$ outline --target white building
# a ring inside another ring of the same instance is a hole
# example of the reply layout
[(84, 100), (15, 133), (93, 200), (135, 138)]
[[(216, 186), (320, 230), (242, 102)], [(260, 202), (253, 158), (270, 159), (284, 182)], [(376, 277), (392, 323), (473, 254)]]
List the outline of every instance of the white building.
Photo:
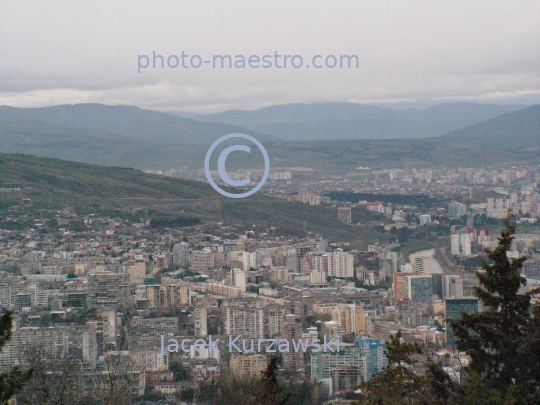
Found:
[(188, 268), (189, 264), (189, 245), (183, 241), (182, 243), (178, 243), (174, 245), (173, 250), (173, 263), (178, 266), (182, 268)]
[(350, 345), (341, 343), (343, 346), (339, 352), (329, 352), (312, 353), (311, 360), (311, 374), (312, 382), (319, 381), (325, 379), (334, 379), (335, 370), (338, 370), (344, 367), (348, 367), (352, 370), (357, 370), (360, 378), (358, 379), (357, 384), (368, 379), (369, 373), (369, 365), (370, 357), (362, 351), (356, 349)]
[(132, 353), (133, 359), (135, 363), (144, 371), (163, 371), (168, 370), (168, 365), (169, 353), (165, 352), (162, 357), (157, 350), (145, 350), (143, 351), (137, 351)]
[(452, 234), (451, 237), (451, 254), (454, 255), (459, 255), (461, 254), (461, 250), (460, 235), (458, 234)]
[(231, 277), (231, 282), (233, 286), (239, 287), (244, 293), (246, 290), (246, 275), (244, 271), (240, 269), (236, 268), (232, 269), (231, 269), (230, 273)]
[(354, 259), (353, 255), (345, 252), (341, 249), (335, 249), (337, 250), (330, 254), (330, 259), (328, 265), (328, 275), (332, 277), (349, 278), (354, 277)]
[(98, 358), (98, 354), (97, 337), (95, 329), (91, 328), (87, 331), (83, 332), (82, 339), (82, 351), (83, 359), (89, 364), (93, 367), (95, 367), (97, 358)]
[(241, 335), (245, 338), (261, 339), (264, 338), (264, 325), (263, 306), (261, 301), (245, 301), (241, 300), (235, 301), (231, 300), (224, 302), (223, 306), (225, 311), (225, 334), (235, 337)]
[(412, 262), (413, 270), (413, 271), (421, 275), (431, 275), (431, 256), (425, 256), (427, 257), (419, 256), (415, 258), (413, 264)]
[(228, 251), (227, 256), (228, 260), (241, 262), (243, 267), (242, 270), (247, 271), (251, 268), (256, 268), (256, 255), (257, 254), (243, 251)]
[(463, 280), (461, 277), (454, 275), (448, 275), (443, 277), (443, 298), (463, 298)]
[(280, 308), (271, 308), (267, 310), (268, 326), (267, 325), (268, 331), (268, 335), (270, 338), (282, 331), (282, 328), (284, 316), (284, 310)]
[(313, 270), (310, 274), (310, 282), (313, 284), (325, 284), (327, 281), (327, 272), (325, 271), (321, 271)]
[(432, 219), (431, 220), (431, 215), (427, 214), (423, 215), (420, 215), (419, 219), (420, 221), (420, 226), (422, 226), (431, 223)]
[(208, 320), (208, 310), (206, 306), (202, 305), (197, 305), (194, 310), (193, 316), (194, 322), (194, 332), (195, 336), (208, 336), (207, 318)]
[(464, 255), (471, 255), (472, 251), (472, 246), (471, 235), (469, 234), (462, 234), (461, 237), (461, 253)]
[(411, 263), (407, 263), (400, 265), (400, 272), (403, 273), (408, 273), (413, 272), (413, 267)]
[(205, 360), (210, 359), (214, 359), (219, 362), (220, 360), (220, 352), (217, 350), (215, 350), (205, 341), (204, 346), (199, 344), (197, 347), (200, 350), (195, 350), (195, 346), (193, 341), (190, 347), (190, 359), (201, 359)]

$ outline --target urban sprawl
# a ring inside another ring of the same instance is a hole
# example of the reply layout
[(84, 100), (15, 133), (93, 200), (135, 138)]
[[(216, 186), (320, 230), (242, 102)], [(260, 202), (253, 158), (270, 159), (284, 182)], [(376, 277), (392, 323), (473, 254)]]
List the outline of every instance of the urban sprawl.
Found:
[[(64, 357), (68, 352), (80, 359), (80, 373), (106, 387), (112, 373), (129, 383), (129, 396), (142, 396), (150, 390), (172, 399), (228, 374), (236, 378), (257, 378), (266, 369), (270, 356), (279, 355), (279, 365), (296, 382), (310, 381), (326, 399), (353, 390), (387, 365), (386, 341), (400, 330), (404, 339), (433, 349), (433, 356), (453, 378), (459, 379), (459, 369), (471, 359), (453, 347), (454, 337), (447, 320), (483, 310), (473, 291), (478, 282), (474, 272), (481, 267), (485, 249), (494, 249), (506, 215), (512, 210), (519, 231), (508, 254), (513, 258), (528, 256), (522, 270), (530, 288), (540, 285), (540, 167), (516, 165), (482, 168), (382, 169), (359, 167), (353, 173), (328, 175), (306, 168), (273, 169), (263, 192), (276, 197), (312, 205), (331, 205), (335, 223), (374, 229), (386, 238), (362, 244), (314, 233), (306, 223), (307, 237), (278, 234), (277, 228), (254, 224), (248, 230), (223, 222), (206, 222), (183, 228), (154, 228), (143, 212), (133, 212), (130, 219), (99, 214), (81, 214), (72, 209), (32, 209), (32, 200), (21, 198), (20, 204), (5, 209), (0, 215), (0, 304), (16, 314), (11, 339), (0, 354), (0, 366), (7, 369), (16, 364), (27, 365), (35, 348)], [(203, 171), (183, 169), (152, 173), (204, 181)], [(284, 342), (308, 347), (316, 340), (324, 350), (269, 350), (269, 345)], [(399, 195), (427, 195), (422, 202), (395, 200)], [(254, 350), (228, 350), (231, 337), (240, 337), (234, 343)], [(23, 189), (0, 184), (2, 193), (23, 193)], [(353, 200), (351, 196), (363, 194), (379, 196)], [(231, 178), (245, 178), (248, 171), (240, 171)], [(252, 181), (257, 181), (257, 171), (251, 171)]]

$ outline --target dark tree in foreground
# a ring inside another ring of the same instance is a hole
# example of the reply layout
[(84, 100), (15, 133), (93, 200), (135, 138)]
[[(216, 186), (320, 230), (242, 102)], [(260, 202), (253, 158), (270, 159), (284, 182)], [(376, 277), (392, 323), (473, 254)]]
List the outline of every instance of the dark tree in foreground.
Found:
[(392, 335), (390, 340), (387, 344), (386, 355), (388, 359), (388, 366), (383, 370), (375, 374), (372, 379), (360, 385), (362, 400), (361, 404), (393, 405), (416, 404), (420, 399), (426, 395), (426, 388), (425, 379), (412, 371), (411, 366), (415, 361), (414, 355), (418, 354), (421, 350), (417, 344), (411, 344), (402, 342), (402, 336), (399, 330), (396, 335)]
[(190, 372), (189, 368), (187, 367), (179, 361), (175, 361), (170, 363), (169, 368), (170, 371), (173, 372), (174, 377), (174, 381), (188, 381), (193, 379), (193, 377)]
[[(24, 370), (18, 366), (15, 366), (9, 371), (0, 374), (0, 404), (7, 404), (8, 401), (23, 388), (32, 375), (32, 369)], [(8, 343), (11, 338), (11, 330), (13, 321), (12, 312), (10, 311), (5, 311), (0, 317), (0, 350)]]
[(262, 391), (260, 404), (285, 405), (289, 402), (289, 400), (292, 394), (284, 391), (281, 387), (278, 380), (278, 374), (277, 357), (272, 357), (261, 379), (261, 389)]
[(260, 378), (246, 378), (236, 379), (231, 376), (224, 373), (216, 384), (211, 386), (202, 387), (198, 400), (202, 403), (206, 403), (214, 405), (291, 405), (290, 400), (293, 394), (289, 389), (280, 383), (280, 379), (278, 371), (277, 358), (272, 358)]
[[(510, 225), (510, 221), (506, 221), (506, 227), (501, 233), (498, 246), (492, 251), (485, 251), (492, 264), (483, 264), (484, 272), (477, 272), (480, 284), (475, 290), (477, 295), (488, 310), (473, 314), (462, 314), (462, 319), (451, 321), (456, 340), (457, 349), (464, 351), (471, 356), (470, 372), (478, 375), (488, 391), (498, 391), (503, 398), (514, 400), (516, 404), (540, 404), (540, 310), (537, 306), (531, 310), (531, 296), (539, 290), (519, 294), (520, 288), (526, 286), (526, 279), (519, 274), (526, 257), (510, 260), (507, 255), (514, 238), (515, 227)], [(478, 385), (478, 377), (474, 382)]]

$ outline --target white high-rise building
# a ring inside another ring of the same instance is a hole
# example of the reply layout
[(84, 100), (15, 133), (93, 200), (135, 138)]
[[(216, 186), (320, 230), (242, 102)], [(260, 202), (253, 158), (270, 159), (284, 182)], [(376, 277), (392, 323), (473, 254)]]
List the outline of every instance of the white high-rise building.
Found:
[(471, 235), (469, 234), (462, 234), (461, 237), (461, 253), (464, 255), (471, 255), (472, 250), (472, 246)]
[(95, 367), (98, 356), (98, 351), (96, 331), (94, 328), (91, 328), (87, 331), (83, 332), (82, 339), (82, 351), (83, 359), (87, 362), (93, 367)]
[(336, 249), (333, 253), (329, 254), (328, 269), (328, 275), (332, 277), (349, 278), (354, 277), (354, 259), (353, 255), (345, 252), (341, 249)]
[(337, 210), (337, 215), (339, 220), (344, 222), (348, 224), (351, 224), (352, 220), (351, 207), (349, 206), (344, 206), (342, 207), (338, 207)]
[(443, 277), (443, 298), (463, 298), (463, 279), (456, 275), (448, 275)]
[(461, 251), (460, 235), (458, 234), (452, 234), (451, 237), (451, 254), (454, 255), (460, 255)]
[(307, 256), (309, 259), (310, 264), (312, 269), (321, 272), (329, 272), (329, 265), (330, 260), (329, 259), (332, 254), (330, 253), (310, 252)]
[(243, 292), (247, 291), (246, 290), (246, 276), (245, 272), (240, 269), (236, 268), (230, 270), (230, 272), (232, 285), (237, 286), (235, 287), (240, 287)]
[(187, 268), (189, 265), (189, 246), (186, 242), (182, 242), (174, 245), (173, 250), (173, 260), (174, 264), (182, 268)]
[(327, 272), (325, 271), (321, 271), (313, 270), (310, 274), (310, 282), (313, 284), (325, 284), (327, 281)]
[(339, 378), (339, 371), (342, 370), (354, 377), (352, 387), (356, 386), (360, 383), (369, 379), (370, 363), (371, 358), (368, 350), (364, 351), (359, 348), (346, 346), (339, 351), (334, 349), (332, 351), (312, 353), (310, 364), (311, 368), (311, 377), (313, 382), (317, 381), (330, 380), (332, 389), (334, 384)]
[(420, 215), (419, 219), (420, 221), (420, 226), (422, 226), (431, 223), (431, 215), (427, 214), (423, 215)]
[(251, 268), (256, 268), (256, 255), (257, 254), (243, 251), (229, 251), (227, 254), (228, 259), (231, 260), (238, 261), (242, 263), (242, 270), (247, 271)]
[(203, 305), (196, 305), (193, 315), (194, 323), (194, 332), (195, 336), (202, 336), (204, 337), (208, 335), (208, 329), (207, 325), (208, 313), (207, 307)]
[(413, 271), (421, 275), (431, 275), (431, 260), (432, 260), (430, 256), (425, 257), (421, 256), (417, 257), (416, 256), (412, 264), (413, 268)]
[(247, 339), (251, 338), (256, 339), (260, 339), (264, 338), (264, 325), (263, 306), (261, 301), (234, 301), (226, 301), (223, 305), (225, 313), (225, 334), (235, 337), (241, 335)]
[(117, 312), (116, 308), (112, 308), (107, 311), (107, 319), (108, 343), (109, 343), (115, 346), (117, 345)]
[(272, 337), (282, 331), (282, 327), (284, 318), (284, 310), (280, 308), (270, 308), (265, 311), (267, 311), (268, 325), (267, 324), (268, 332), (268, 337)]

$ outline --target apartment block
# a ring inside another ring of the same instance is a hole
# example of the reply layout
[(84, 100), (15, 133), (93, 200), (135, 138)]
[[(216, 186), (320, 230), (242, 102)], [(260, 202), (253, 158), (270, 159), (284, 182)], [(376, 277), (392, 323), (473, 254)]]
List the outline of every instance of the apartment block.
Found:
[(246, 338), (260, 339), (264, 338), (264, 325), (263, 306), (260, 301), (242, 300), (225, 301), (222, 307), (225, 313), (225, 334), (234, 336), (241, 335)]
[(257, 354), (251, 355), (241, 355), (232, 357), (230, 363), (230, 367), (231, 375), (236, 378), (241, 379), (253, 379), (260, 378), (262, 372), (266, 370), (267, 366), (267, 359), (263, 355)]
[(129, 302), (128, 275), (123, 273), (97, 272), (88, 275), (88, 289), (87, 304), (89, 308), (104, 307), (126, 307)]

